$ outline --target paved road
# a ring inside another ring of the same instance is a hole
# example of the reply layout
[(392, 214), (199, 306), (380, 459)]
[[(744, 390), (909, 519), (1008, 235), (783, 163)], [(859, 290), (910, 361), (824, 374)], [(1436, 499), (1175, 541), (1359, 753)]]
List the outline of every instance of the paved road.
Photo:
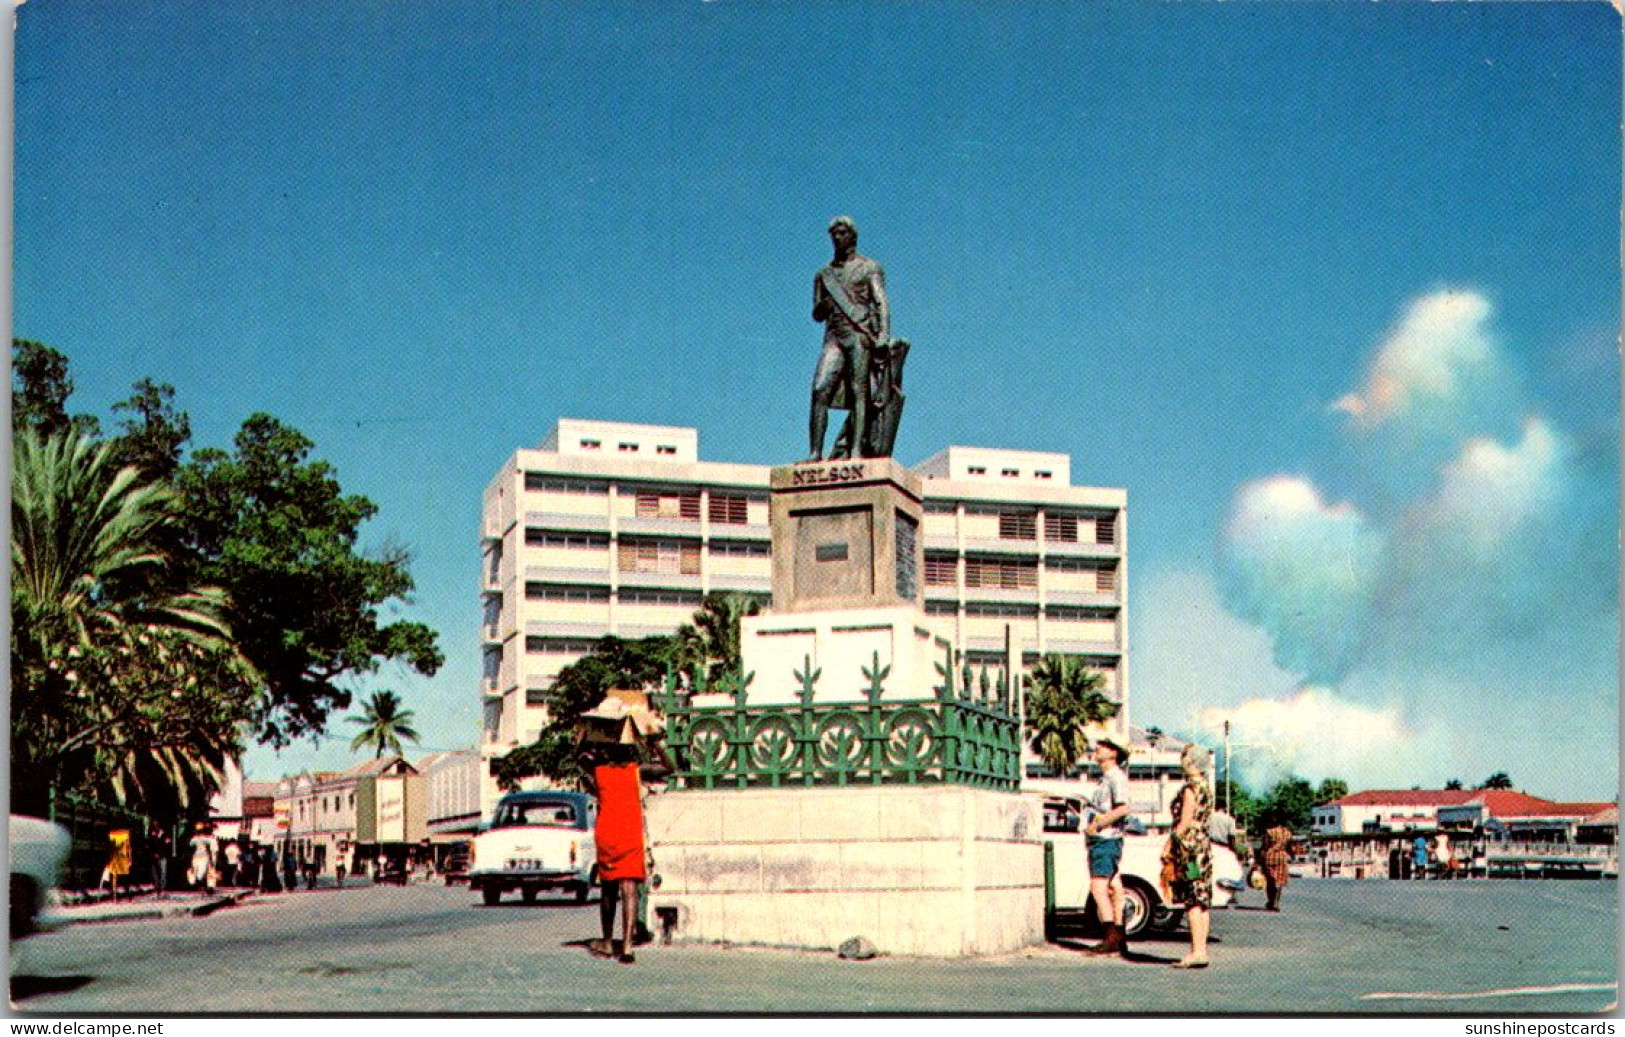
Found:
[(1492, 1015), (1601, 1012), (1617, 1000), (1618, 884), (1611, 882), (1476, 881), (1413, 883), (1294, 881), (1279, 915), (1257, 910), (1258, 893), (1241, 908), (1216, 913), (1212, 969), (1186, 974), (1160, 965), (1183, 952), (1179, 937), (1141, 942), (1139, 963), (1086, 958), (1067, 946), (1047, 946), (994, 959), (959, 961), (889, 958), (847, 963), (828, 953), (681, 945), (641, 948), (636, 966), (591, 959), (578, 943), (597, 931), (597, 906), (558, 901), (484, 908), (464, 888), (429, 885), (322, 890), (262, 898), (211, 916), (87, 925), (30, 939), (14, 949), (13, 990), (17, 1008), (48, 1015), (87, 1012), (175, 1015), (199, 1012), (324, 1014), (380, 1011), (417, 1013), (688, 1012), (1181, 1012), (1224, 1013), (1469, 1012)]

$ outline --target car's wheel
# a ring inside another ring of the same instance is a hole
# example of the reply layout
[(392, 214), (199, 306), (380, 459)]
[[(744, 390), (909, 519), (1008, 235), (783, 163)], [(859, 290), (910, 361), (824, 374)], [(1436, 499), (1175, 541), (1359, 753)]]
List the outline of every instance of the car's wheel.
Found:
[(521, 889), (521, 895), (523, 903), (528, 904), (534, 904), (538, 897), (540, 891), (540, 887), (530, 886), (526, 886)]
[(1131, 937), (1138, 936), (1146, 930), (1151, 920), (1153, 911), (1152, 905), (1157, 902), (1153, 892), (1138, 882), (1132, 881), (1124, 881), (1123, 927), (1125, 936)]
[(482, 889), (483, 900), (486, 906), (497, 906), (501, 900), (502, 890), (491, 886), (487, 886)]

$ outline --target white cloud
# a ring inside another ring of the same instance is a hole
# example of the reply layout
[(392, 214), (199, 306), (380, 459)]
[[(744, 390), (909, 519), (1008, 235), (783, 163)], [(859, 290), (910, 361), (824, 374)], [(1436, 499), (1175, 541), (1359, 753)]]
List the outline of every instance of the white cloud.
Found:
[(1327, 504), (1314, 486), (1304, 479), (1279, 476), (1243, 485), (1236, 495), (1222, 542), (1226, 598), (1241, 616), (1261, 624), (1275, 639), (1280, 664), (1313, 679), (1331, 679), (1343, 672), (1357, 653), (1375, 577), (1382, 563), (1383, 539), (1359, 510), (1347, 504)]
[(1425, 748), (1431, 757), (1438, 747), (1438, 736), (1424, 738), (1405, 721), (1397, 704), (1373, 707), (1345, 699), (1331, 688), (1305, 685), (1282, 699), (1255, 698), (1231, 707), (1203, 710), (1200, 721), (1208, 728), (1221, 728), (1225, 720), (1230, 721), (1232, 752), (1237, 772), (1246, 774), (1249, 785), (1259, 791), (1283, 777), (1294, 775), (1316, 782), (1328, 777), (1342, 778), (1354, 788), (1413, 783)]
[(1464, 536), (1479, 549), (1488, 549), (1505, 542), (1512, 533), (1532, 519), (1546, 517), (1558, 495), (1561, 479), (1562, 445), (1557, 435), (1545, 421), (1537, 417), (1526, 420), (1521, 440), (1508, 448), (1489, 438), (1476, 438), (1465, 444), (1457, 458), (1444, 469), (1437, 493), (1421, 507), (1427, 524), (1447, 534)]
[(1486, 365), (1492, 358), (1492, 344), (1485, 326), (1493, 310), (1487, 299), (1472, 292), (1443, 291), (1417, 299), (1380, 347), (1367, 373), (1364, 386), (1334, 402), (1332, 408), (1350, 414), (1363, 428), (1379, 425), (1427, 398), (1447, 399), (1457, 394), (1471, 370)]

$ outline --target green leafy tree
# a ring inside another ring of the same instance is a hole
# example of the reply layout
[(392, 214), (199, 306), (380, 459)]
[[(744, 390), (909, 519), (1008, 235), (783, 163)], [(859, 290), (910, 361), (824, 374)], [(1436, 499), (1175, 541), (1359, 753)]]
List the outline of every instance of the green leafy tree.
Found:
[(174, 408), (174, 387), (144, 378), (134, 384), (132, 397), (113, 405), (113, 412), (127, 415), (120, 421), (120, 434), (113, 440), (120, 463), (136, 467), (148, 479), (170, 480), (179, 468), (185, 448), (192, 436), (189, 415)]
[(420, 738), (413, 725), (415, 718), (413, 711), (401, 709), (401, 698), (394, 692), (387, 689), (373, 692), (369, 701), (365, 703), (361, 714), (348, 717), (350, 723), (360, 725), (362, 729), (351, 742), (350, 750), (355, 751), (370, 746), (375, 749), (375, 758), (380, 758), (386, 749), (395, 755), (403, 755), (402, 739), (416, 743)]
[(1335, 778), (1327, 778), (1321, 782), (1316, 792), (1316, 806), (1321, 805), (1341, 799), (1349, 795), (1349, 787), (1345, 781)]
[(1121, 708), (1103, 693), (1104, 677), (1075, 657), (1052, 653), (1042, 657), (1031, 672), (1025, 714), (1025, 727), (1031, 748), (1055, 775), (1064, 776), (1084, 754), (1087, 748), (1087, 729), (1115, 717)]
[(46, 436), (26, 427), (14, 439), (12, 496), (11, 639), (13, 803), (18, 809), (42, 812), (50, 789), (75, 790), (149, 808), (193, 806), (218, 787), (223, 765), (239, 753), (241, 728), (258, 706), (259, 684), (254, 670), (235, 649), (225, 618), (225, 596), (214, 586), (181, 587), (150, 575), (172, 562), (158, 544), (178, 520), (175, 495), (162, 485), (142, 483), (135, 468), (117, 465), (111, 445), (95, 443), (69, 428)]
[(524, 779), (540, 775), (558, 783), (580, 787), (582, 774), (576, 756), (576, 730), (582, 714), (598, 705), (612, 689), (643, 689), (660, 685), (676, 653), (677, 639), (668, 635), (629, 640), (610, 635), (601, 639), (593, 650), (562, 669), (547, 692), (548, 721), (535, 743), (517, 748), (496, 762), (495, 776), (501, 789), (515, 790)]
[(1496, 772), (1487, 778), (1479, 788), (1485, 789), (1498, 790), (1509, 790), (1514, 787), (1512, 780), (1506, 772)]
[(1463, 782), (1458, 778), (1449, 780), (1445, 783), (1444, 788), (1446, 790), (1459, 790), (1463, 789)]
[(1149, 745), (1155, 747), (1161, 743), (1166, 735), (1160, 727), (1153, 726), (1145, 729), (1145, 736)]
[(1278, 816), (1284, 825), (1296, 832), (1306, 831), (1312, 823), (1314, 807), (1319, 803), (1316, 790), (1307, 780), (1294, 776), (1289, 776), (1278, 781), (1263, 798), (1260, 809), (1255, 817), (1255, 823), (1267, 822), (1269, 817)]
[(262, 413), (245, 421), (230, 452), (211, 448), (196, 451), (175, 475), (186, 504), (188, 541), (197, 577), (229, 591), (231, 623), (244, 654), (263, 674), (270, 693), (255, 725), (258, 738), (277, 747), (322, 730), (331, 711), (349, 706), (351, 695), (337, 683), (342, 676), (375, 672), (384, 660), (397, 660), (428, 676), (436, 672), (443, 661), (434, 632), (420, 622), (380, 622), (379, 608), (387, 602), (408, 599), (413, 587), (406, 550), (387, 546), (371, 558), (356, 550), (361, 525), (378, 510), (366, 497), (343, 493), (330, 465), (309, 458), (314, 444), (299, 432)]
[(74, 390), (74, 384), (68, 373), (68, 359), (64, 354), (39, 342), (13, 338), (12, 363), (12, 421), (14, 431), (29, 430), (47, 436), (72, 430), (88, 437), (99, 436), (99, 423), (95, 417), (87, 415), (69, 416), (66, 409), (67, 400)]

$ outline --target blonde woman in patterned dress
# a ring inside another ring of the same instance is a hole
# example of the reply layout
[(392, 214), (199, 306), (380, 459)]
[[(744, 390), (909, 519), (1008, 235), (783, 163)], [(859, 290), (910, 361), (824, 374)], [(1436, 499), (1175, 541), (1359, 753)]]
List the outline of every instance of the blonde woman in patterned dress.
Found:
[(1169, 841), (1169, 853), (1173, 866), (1172, 898), (1185, 906), (1192, 942), (1191, 952), (1172, 966), (1183, 969), (1207, 968), (1208, 964), (1207, 951), (1212, 891), (1212, 853), (1207, 828), (1212, 811), (1212, 796), (1205, 774), (1206, 752), (1192, 743), (1182, 751), (1181, 762), (1186, 782), (1173, 806), (1174, 825)]

